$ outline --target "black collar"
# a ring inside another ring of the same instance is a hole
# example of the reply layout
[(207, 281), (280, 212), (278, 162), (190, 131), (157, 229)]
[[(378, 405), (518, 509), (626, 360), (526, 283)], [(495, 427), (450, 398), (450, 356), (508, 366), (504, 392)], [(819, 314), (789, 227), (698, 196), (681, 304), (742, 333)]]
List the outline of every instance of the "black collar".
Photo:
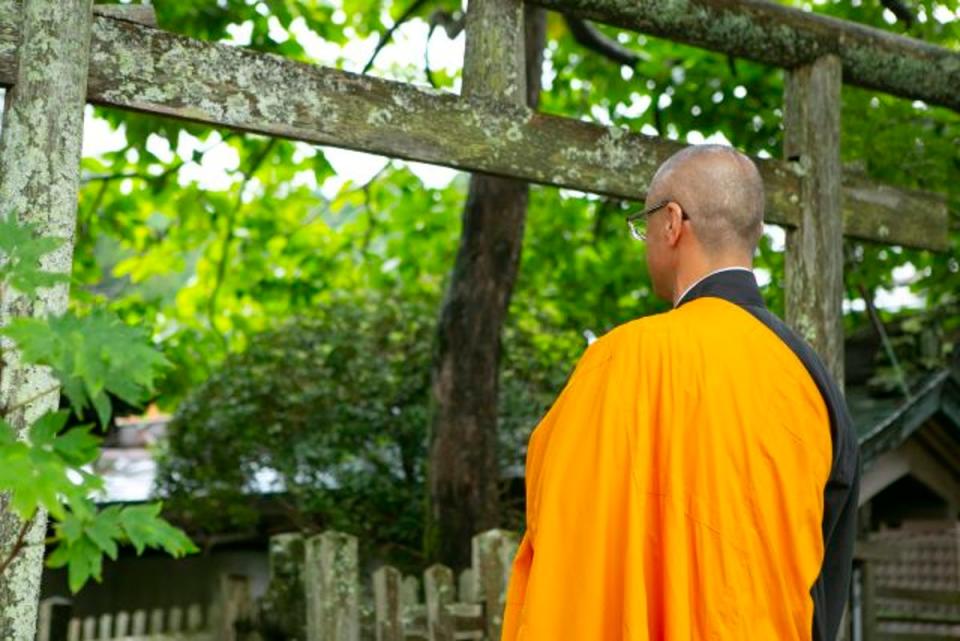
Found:
[(751, 271), (737, 269), (715, 273), (705, 278), (688, 291), (677, 304), (677, 309), (684, 304), (701, 297), (713, 297), (723, 299), (742, 307), (755, 307), (766, 308), (754, 275)]

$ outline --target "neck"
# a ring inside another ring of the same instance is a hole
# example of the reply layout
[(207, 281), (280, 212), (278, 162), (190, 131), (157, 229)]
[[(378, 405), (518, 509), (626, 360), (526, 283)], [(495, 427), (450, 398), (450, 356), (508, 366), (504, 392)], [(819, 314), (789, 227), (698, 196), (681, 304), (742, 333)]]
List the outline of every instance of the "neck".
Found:
[(752, 261), (750, 257), (739, 255), (729, 255), (731, 256), (713, 257), (701, 256), (696, 260), (682, 261), (675, 277), (673, 296), (674, 306), (679, 301), (680, 297), (699, 281), (712, 273), (722, 269), (737, 268), (752, 269)]

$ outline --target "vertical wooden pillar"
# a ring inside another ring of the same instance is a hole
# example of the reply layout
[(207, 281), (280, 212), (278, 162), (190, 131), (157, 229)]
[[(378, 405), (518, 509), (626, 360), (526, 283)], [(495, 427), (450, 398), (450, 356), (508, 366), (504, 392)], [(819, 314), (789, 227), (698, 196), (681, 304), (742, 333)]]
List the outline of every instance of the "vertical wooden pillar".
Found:
[(499, 639), (500, 635), (507, 588), (513, 559), (518, 547), (517, 535), (503, 530), (491, 530), (474, 536), (472, 551), (476, 585), (476, 596), (483, 602), (486, 634), (486, 639)]
[[(22, 4), (16, 85), (6, 92), (0, 148), (0, 215), (15, 214), (20, 220), (35, 223), (43, 235), (62, 237), (68, 242), (41, 261), (46, 270), (70, 274), (75, 232), (83, 120), (90, 49), (92, 0), (24, 0)], [(46, 514), (37, 514), (26, 535), (26, 546), (0, 580), (0, 638), (9, 641), (34, 641), (46, 528)], [(0, 371), (0, 406), (11, 406), (57, 384), (46, 368), (24, 368), (9, 339), (0, 341), (5, 366)], [(66, 283), (44, 291), (36, 305), (9, 291), (0, 293), (0, 326), (19, 316), (37, 316), (65, 311), (69, 292)], [(59, 393), (46, 394), (6, 419), (22, 433), (29, 422), (58, 405)], [(21, 522), (8, 511), (0, 510), (0, 555), (7, 555), (20, 535)], [(8, 499), (0, 495), (1, 509)]]
[(401, 612), (401, 587), (402, 575), (396, 568), (389, 566), (382, 566), (373, 574), (373, 585), (375, 608), (376, 634), (376, 641), (404, 641), (405, 636)]
[(451, 569), (441, 564), (434, 564), (427, 569), (424, 574), (425, 597), (427, 616), (428, 641), (454, 641), (454, 631), (453, 618), (448, 607), (455, 601), (455, 594), (453, 573)]
[(72, 604), (70, 600), (60, 597), (51, 597), (40, 603), (37, 633), (36, 641), (67, 641), (69, 624), (72, 616)]
[(304, 639), (306, 634), (306, 611), (304, 587), (305, 545), (303, 535), (296, 533), (277, 534), (270, 538), (269, 556), (270, 568), (270, 581), (265, 594), (261, 600), (259, 613), (264, 626), (280, 635), (293, 639)]
[[(221, 575), (218, 588), (219, 592), (217, 613), (212, 630), (215, 638), (221, 641), (243, 641), (245, 637), (243, 629), (252, 624), (255, 617), (251, 581), (247, 575)], [(151, 626), (153, 635), (164, 633), (177, 632), (172, 617), (168, 616), (165, 624), (162, 610), (156, 609)]]
[(470, 0), (466, 16), (466, 36), (462, 85), (462, 95), (473, 98), (487, 98), (523, 106), (527, 103), (526, 88), (524, 8), (521, 0)]
[(874, 563), (871, 559), (864, 559), (860, 565), (861, 591), (861, 628), (864, 641), (875, 641), (879, 638), (878, 631), (876, 609), (876, 583)]
[(310, 538), (306, 545), (305, 593), (307, 609), (307, 641), (359, 641), (358, 613), (358, 577), (357, 538), (338, 532), (328, 531)]
[(786, 72), (784, 121), (785, 125), (784, 153), (787, 159), (794, 161), (801, 175), (801, 219), (798, 227), (787, 231), (785, 268), (786, 282), (786, 321), (815, 348), (838, 383), (843, 387), (843, 339), (842, 316), (843, 284), (843, 232), (841, 208), (840, 120), (841, 104), (841, 62), (837, 56), (827, 55), (809, 64)]

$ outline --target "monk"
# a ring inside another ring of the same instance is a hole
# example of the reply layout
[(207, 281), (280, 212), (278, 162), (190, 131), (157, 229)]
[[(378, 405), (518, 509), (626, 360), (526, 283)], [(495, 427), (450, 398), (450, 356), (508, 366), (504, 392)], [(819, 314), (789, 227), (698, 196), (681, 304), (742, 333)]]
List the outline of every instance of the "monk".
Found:
[(762, 231), (764, 196), (761, 178), (751, 159), (728, 147), (705, 145), (686, 148), (665, 161), (652, 180), (645, 211), (628, 219), (632, 236), (646, 243), (646, 259), (655, 294), (673, 303), (672, 311), (623, 324), (589, 345), (558, 398), (530, 436), (526, 465), (526, 530), (512, 566), (502, 629), (502, 641), (835, 641), (849, 590), (859, 483), (859, 453), (856, 435), (840, 391), (813, 350), (766, 308), (750, 267)]

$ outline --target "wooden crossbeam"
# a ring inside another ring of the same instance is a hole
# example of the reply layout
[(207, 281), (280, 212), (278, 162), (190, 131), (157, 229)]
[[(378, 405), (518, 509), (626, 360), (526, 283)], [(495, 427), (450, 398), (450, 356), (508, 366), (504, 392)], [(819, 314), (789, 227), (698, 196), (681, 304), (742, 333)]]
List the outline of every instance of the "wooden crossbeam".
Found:
[(848, 83), (934, 104), (960, 111), (960, 53), (917, 40), (852, 22), (791, 8), (764, 0), (582, 0), (530, 0), (536, 4), (577, 17), (593, 20), (782, 68), (795, 68), (830, 54), (837, 55), (842, 61), (843, 80)]
[[(193, 39), (104, 16), (95, 17), (87, 100), (94, 103), (173, 117), (204, 124), (358, 150), (629, 199), (641, 200), (658, 165), (685, 144), (531, 111), (527, 107), (474, 99), (308, 64), (232, 46)], [(923, 193), (895, 189), (862, 179), (844, 180), (844, 234), (863, 239), (938, 250), (948, 247), (947, 210), (942, 198)], [(767, 190), (767, 222), (793, 227), (799, 221), (800, 167), (788, 161), (757, 159)], [(15, 76), (19, 13), (17, 0), (0, 0), (0, 85), (11, 85)]]

